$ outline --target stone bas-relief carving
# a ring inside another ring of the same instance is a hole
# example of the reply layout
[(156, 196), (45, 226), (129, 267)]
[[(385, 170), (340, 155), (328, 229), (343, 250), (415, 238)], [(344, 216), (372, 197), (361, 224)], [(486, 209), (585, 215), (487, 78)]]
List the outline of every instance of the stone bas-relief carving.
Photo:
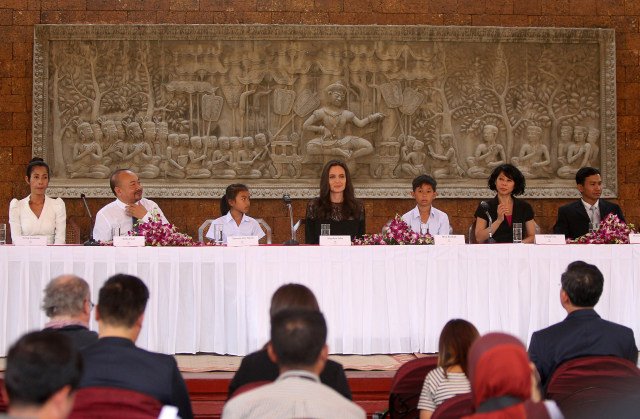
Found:
[(527, 175), (528, 196), (572, 196), (574, 171), (586, 164), (601, 168), (607, 197), (616, 194), (615, 62), (612, 30), (420, 27), (217, 25), (208, 26), (152, 25), (115, 26), (105, 25), (56, 25), (36, 27), (34, 78), (34, 154), (45, 156), (53, 170), (52, 188), (60, 196), (73, 196), (79, 187), (92, 196), (111, 196), (106, 179), (114, 169), (129, 168), (143, 179), (149, 196), (215, 196), (235, 179), (251, 185), (253, 197), (277, 197), (283, 190), (295, 197), (314, 196), (322, 166), (333, 157), (346, 160), (360, 197), (405, 197), (412, 178), (426, 172), (439, 180), (439, 196), (487, 196), (486, 179), (495, 166), (511, 161)]

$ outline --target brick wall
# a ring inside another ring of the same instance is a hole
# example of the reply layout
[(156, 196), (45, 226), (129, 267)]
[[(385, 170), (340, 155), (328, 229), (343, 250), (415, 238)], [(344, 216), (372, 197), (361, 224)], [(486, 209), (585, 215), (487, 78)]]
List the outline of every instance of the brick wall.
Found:
[[(335, 24), (516, 26), (615, 28), (616, 32), (619, 201), (628, 220), (640, 224), (640, 201), (638, 191), (640, 172), (640, 37), (638, 21), (640, 17), (640, 1), (636, 0), (28, 0), (0, 0), (0, 222), (7, 222), (9, 201), (14, 197), (22, 198), (28, 194), (28, 186), (23, 182), (25, 166), (31, 157), (31, 129), (33, 24), (253, 24)], [(181, 200), (158, 200), (168, 218), (183, 231), (195, 236), (201, 221), (218, 216), (218, 201), (185, 199)], [(288, 214), (279, 200), (255, 200), (250, 215), (266, 218), (274, 231), (274, 242), (284, 241), (288, 233)], [(375, 232), (397, 212), (402, 213), (414, 205), (412, 200), (366, 200), (367, 232)], [(456, 233), (466, 233), (478, 200), (443, 199), (436, 201), (436, 206), (448, 213)], [(536, 220), (544, 232), (549, 232), (554, 222), (557, 208), (568, 200), (530, 200), (536, 213)], [(79, 224), (84, 238), (88, 235), (89, 224), (80, 199), (66, 199), (67, 214)], [(296, 201), (293, 206), (296, 219), (304, 216), (305, 201)], [(89, 206), (94, 213), (110, 199), (90, 199)]]

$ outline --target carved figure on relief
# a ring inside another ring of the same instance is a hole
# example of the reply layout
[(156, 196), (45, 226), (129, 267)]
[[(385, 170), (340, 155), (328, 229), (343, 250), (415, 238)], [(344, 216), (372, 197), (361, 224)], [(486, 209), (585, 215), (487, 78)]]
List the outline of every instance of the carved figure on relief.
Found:
[(141, 178), (154, 178), (158, 177), (160, 170), (157, 165), (160, 161), (160, 157), (154, 156), (150, 145), (144, 141), (143, 132), (138, 122), (131, 122), (123, 121), (122, 123), (125, 128), (128, 141), (125, 146), (123, 161), (128, 165), (130, 170), (135, 173)]
[(346, 134), (351, 124), (361, 128), (371, 123), (382, 119), (386, 116), (381, 113), (374, 113), (361, 120), (352, 112), (344, 108), (343, 103), (346, 97), (347, 88), (339, 81), (330, 85), (326, 89), (330, 104), (314, 111), (312, 115), (304, 122), (303, 129), (321, 135), (309, 141), (305, 149), (309, 155), (335, 156), (347, 160), (354, 160), (372, 154), (374, 150), (373, 145), (367, 140), (358, 136)]
[(257, 154), (255, 151), (255, 146), (253, 138), (249, 136), (242, 138), (242, 148), (238, 152), (238, 160), (237, 173), (239, 177), (248, 178), (261, 178), (261, 171), (252, 167), (254, 163)]
[(564, 125), (560, 127), (560, 136), (558, 144), (558, 150), (557, 159), (561, 166), (567, 165), (567, 152), (572, 138), (573, 130), (572, 126)]
[(94, 133), (89, 123), (76, 120), (74, 123), (80, 141), (74, 144), (71, 163), (67, 164), (67, 168), (70, 178), (88, 177), (89, 178), (107, 178), (110, 173), (110, 169), (102, 164), (103, 158), (101, 146), (95, 140)]
[(114, 170), (120, 169), (119, 165), (120, 165), (124, 156), (124, 142), (119, 139), (118, 134), (118, 130), (116, 124), (113, 120), (104, 118), (98, 118), (103, 136), (103, 160), (104, 164)]
[(574, 178), (575, 175), (580, 168), (588, 165), (591, 149), (591, 144), (587, 143), (586, 140), (588, 132), (587, 128), (583, 126), (575, 126), (573, 130), (573, 143), (568, 147), (567, 154), (567, 164), (559, 168), (557, 172), (559, 177), (569, 179)]
[(436, 178), (459, 178), (463, 176), (465, 172), (459, 165), (457, 161), (457, 151), (452, 143), (454, 138), (452, 134), (442, 134), (440, 137), (440, 143), (442, 150), (441, 154), (436, 153), (430, 144), (429, 148), (429, 156), (434, 159), (440, 161), (441, 165), (437, 168), (433, 170), (433, 176)]
[(598, 143), (600, 135), (600, 131), (596, 128), (589, 128), (587, 137), (587, 141), (590, 146), (589, 154), (588, 165), (592, 167), (596, 167), (596, 168), (600, 166), (599, 161), (599, 153), (600, 149)]
[(486, 178), (490, 175), (494, 168), (506, 163), (506, 155), (503, 146), (497, 142), (498, 131), (498, 127), (491, 125), (485, 125), (483, 128), (483, 134), (482, 139), (485, 143), (480, 143), (476, 148), (474, 156), (468, 157), (467, 161), (469, 168), (467, 171), (467, 175), (472, 178)]
[(267, 178), (271, 178), (276, 174), (276, 170), (272, 162), (270, 153), (267, 144), (266, 134), (262, 133), (255, 134), (256, 155), (254, 158), (255, 163), (254, 165), (255, 169), (261, 172), (261, 177)]
[(547, 147), (541, 141), (542, 130), (539, 126), (532, 126), (527, 127), (527, 141), (521, 147), (520, 152), (518, 157), (513, 157), (511, 160), (514, 165), (519, 168), (522, 173), (525, 177), (536, 178), (547, 178), (551, 177), (551, 161)]
[(236, 174), (235, 170), (232, 169), (232, 153), (230, 149), (230, 142), (229, 137), (225, 136), (218, 137), (218, 149), (213, 153), (212, 170), (212, 177), (230, 179), (235, 178)]
[(163, 165), (163, 169), (167, 177), (182, 179), (185, 178), (185, 167), (178, 162), (180, 154), (180, 143), (179, 134), (173, 133), (168, 135), (168, 144), (166, 151), (166, 160)]
[(186, 177), (190, 179), (195, 178), (201, 179), (210, 177), (211, 173), (209, 170), (203, 167), (206, 156), (206, 150), (203, 146), (202, 139), (200, 136), (194, 136), (190, 138), (190, 143), (191, 147), (188, 151), (189, 160), (186, 166)]

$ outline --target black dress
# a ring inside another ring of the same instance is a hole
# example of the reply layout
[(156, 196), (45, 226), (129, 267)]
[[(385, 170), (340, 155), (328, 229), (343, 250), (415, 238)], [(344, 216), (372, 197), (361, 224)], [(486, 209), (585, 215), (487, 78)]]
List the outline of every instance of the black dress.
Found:
[(317, 214), (318, 208), (320, 203), (319, 198), (315, 198), (308, 202), (306, 211), (305, 228), (305, 244), (318, 244), (322, 224), (330, 224), (331, 231), (331, 235), (347, 235), (351, 236), (351, 240), (362, 237), (366, 232), (364, 204), (361, 201), (357, 200), (356, 216), (348, 218), (344, 218), (342, 210), (343, 203), (332, 203), (332, 209), (330, 219), (318, 219)]
[[(279, 367), (269, 358), (266, 348), (248, 355), (244, 358), (238, 370), (234, 376), (229, 386), (228, 396), (230, 397), (236, 389), (245, 384), (257, 381), (274, 381), (279, 375)], [(342, 365), (328, 359), (324, 368), (320, 375), (320, 379), (322, 383), (332, 388), (351, 401), (352, 395)]]
[[(526, 231), (525, 225), (527, 221), (534, 219), (534, 212), (530, 204), (525, 201), (512, 197), (513, 201), (513, 208), (512, 223), (510, 226), (505, 216), (505, 218), (493, 235), (493, 238), (499, 243), (513, 243), (513, 232), (512, 227), (513, 223), (521, 223), (523, 227), (523, 238), (525, 237)], [(499, 204), (498, 198), (494, 197), (493, 199), (488, 201), (489, 209), (489, 213), (494, 221), (497, 219), (497, 208)], [(488, 223), (488, 219), (484, 211), (479, 204), (474, 216), (483, 219)]]

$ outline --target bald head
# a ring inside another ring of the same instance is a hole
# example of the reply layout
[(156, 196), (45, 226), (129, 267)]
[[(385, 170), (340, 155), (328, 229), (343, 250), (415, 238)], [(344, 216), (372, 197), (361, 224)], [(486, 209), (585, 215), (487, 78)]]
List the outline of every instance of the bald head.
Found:
[(119, 169), (112, 173), (110, 180), (110, 186), (115, 196), (125, 204), (132, 205), (139, 201), (142, 197), (143, 189), (136, 174), (129, 170), (123, 169)]
[(75, 319), (84, 321), (88, 321), (88, 314), (85, 309), (85, 302), (90, 301), (90, 291), (87, 282), (81, 278), (73, 275), (62, 275), (49, 282), (44, 291), (44, 297), (42, 307), (48, 317), (52, 319)]

